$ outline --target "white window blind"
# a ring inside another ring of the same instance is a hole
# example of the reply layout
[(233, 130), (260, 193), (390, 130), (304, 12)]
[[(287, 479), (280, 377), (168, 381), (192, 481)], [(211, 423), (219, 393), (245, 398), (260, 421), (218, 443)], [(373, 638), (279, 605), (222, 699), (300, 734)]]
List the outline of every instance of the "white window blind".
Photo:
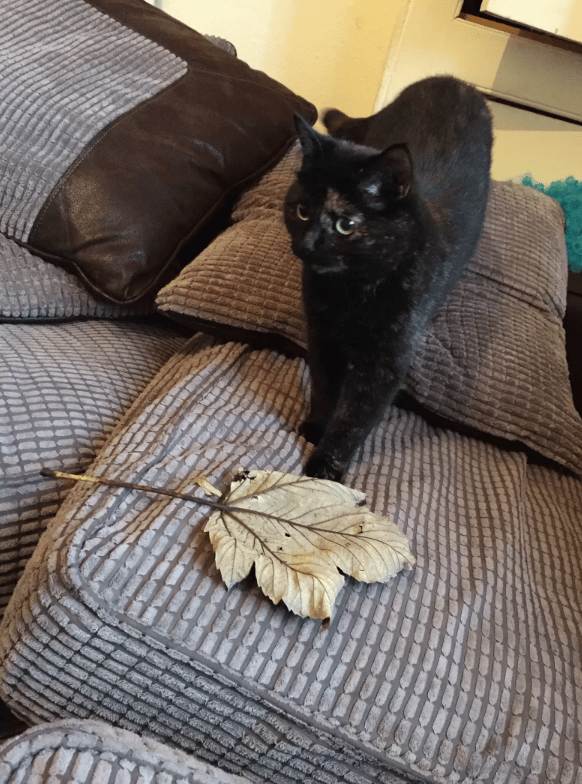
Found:
[(481, 10), (511, 22), (516, 22), (563, 38), (582, 43), (582, 0), (484, 0), (481, 4)]

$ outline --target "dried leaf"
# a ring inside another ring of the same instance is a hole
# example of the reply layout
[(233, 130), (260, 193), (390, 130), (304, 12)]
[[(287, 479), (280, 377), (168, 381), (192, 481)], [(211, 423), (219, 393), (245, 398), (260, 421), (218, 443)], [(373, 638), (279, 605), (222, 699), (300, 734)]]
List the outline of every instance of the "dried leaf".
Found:
[(211, 484), (207, 478), (202, 475), (200, 475), (193, 478), (193, 481), (208, 495), (219, 497), (222, 495), (221, 491), (216, 488)]
[(215, 553), (217, 567), (228, 587), (246, 577), (254, 565), (258, 585), (275, 604), (282, 600), (290, 610), (299, 615), (320, 618), (330, 617), (334, 602), (344, 582), (343, 573), (365, 582), (386, 581), (404, 568), (412, 568), (414, 561), (407, 539), (388, 518), (376, 516), (363, 505), (364, 495), (339, 483), (271, 471), (252, 471), (237, 476), (221, 501), (227, 507), (213, 512), (206, 525)]

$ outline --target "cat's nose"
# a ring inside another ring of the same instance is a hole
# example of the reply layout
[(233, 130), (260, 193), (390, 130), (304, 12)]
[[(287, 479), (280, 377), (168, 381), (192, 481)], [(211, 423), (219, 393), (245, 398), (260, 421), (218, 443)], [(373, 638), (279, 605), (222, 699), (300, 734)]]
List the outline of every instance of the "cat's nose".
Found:
[(316, 250), (318, 245), (318, 241), (320, 238), (320, 232), (319, 227), (313, 226), (304, 233), (302, 241), (302, 245), (306, 251), (312, 252)]

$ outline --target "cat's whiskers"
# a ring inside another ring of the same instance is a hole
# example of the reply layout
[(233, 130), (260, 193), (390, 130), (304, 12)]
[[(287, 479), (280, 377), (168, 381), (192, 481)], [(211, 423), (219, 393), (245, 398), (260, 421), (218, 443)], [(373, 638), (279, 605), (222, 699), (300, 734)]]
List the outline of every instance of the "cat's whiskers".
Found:
[(333, 264), (327, 264), (309, 263), (309, 269), (318, 274), (326, 274), (344, 272), (347, 268), (347, 266), (343, 260), (338, 259), (337, 258)]

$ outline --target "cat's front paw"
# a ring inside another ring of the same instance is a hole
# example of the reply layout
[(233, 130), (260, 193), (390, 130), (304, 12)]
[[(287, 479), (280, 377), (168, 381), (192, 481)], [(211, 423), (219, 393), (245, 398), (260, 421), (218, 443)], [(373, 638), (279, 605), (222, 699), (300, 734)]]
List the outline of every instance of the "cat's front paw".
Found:
[(326, 427), (326, 421), (321, 418), (307, 418), (299, 427), (299, 434), (303, 436), (308, 442), (317, 446), (322, 437)]
[(326, 479), (341, 482), (345, 476), (346, 470), (346, 466), (335, 461), (329, 454), (315, 450), (307, 461), (304, 470), (304, 474), (313, 478)]

